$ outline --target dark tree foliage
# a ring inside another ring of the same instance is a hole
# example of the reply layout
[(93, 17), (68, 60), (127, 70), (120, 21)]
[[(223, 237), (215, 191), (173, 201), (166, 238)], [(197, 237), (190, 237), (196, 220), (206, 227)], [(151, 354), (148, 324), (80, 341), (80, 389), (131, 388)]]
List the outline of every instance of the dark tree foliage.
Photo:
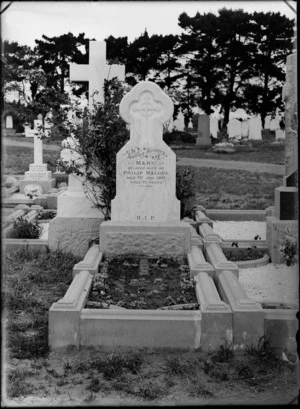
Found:
[(277, 13), (260, 13), (254, 12), (251, 18), (251, 32), (252, 40), (256, 45), (253, 62), (253, 75), (252, 79), (253, 83), (248, 85), (245, 91), (243, 103), (251, 113), (260, 113), (264, 126), (265, 117), (269, 114), (275, 114), (276, 108), (283, 105), (281, 94), (282, 86), (285, 80), (284, 66), (288, 55), (292, 52), (292, 44), (291, 39), (293, 35), (293, 30), (294, 22)]
[[(88, 49), (89, 39), (86, 38), (84, 33), (79, 34), (78, 36), (74, 36), (71, 32), (57, 37), (48, 37), (44, 35), (42, 36), (44, 40), (35, 40), (39, 57), (36, 65), (42, 68), (47, 76), (47, 86), (59, 89), (62, 94), (65, 90), (65, 80), (69, 78), (69, 63), (88, 64)], [(85, 46), (85, 54), (82, 53), (79, 48), (81, 46)]]

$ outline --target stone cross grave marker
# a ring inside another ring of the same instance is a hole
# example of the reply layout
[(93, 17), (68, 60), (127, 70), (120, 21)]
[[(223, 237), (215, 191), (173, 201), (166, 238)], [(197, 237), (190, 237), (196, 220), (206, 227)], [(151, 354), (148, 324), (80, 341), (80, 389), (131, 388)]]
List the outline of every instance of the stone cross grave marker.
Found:
[(20, 183), (20, 193), (23, 193), (26, 186), (31, 183), (36, 183), (40, 185), (44, 193), (46, 193), (55, 186), (55, 180), (52, 176), (52, 172), (47, 170), (47, 164), (43, 164), (43, 140), (41, 139), (40, 130), (43, 126), (43, 120), (41, 114), (39, 114), (39, 119), (34, 120), (34, 130), (26, 130), (26, 137), (34, 137), (34, 163), (29, 165), (29, 171), (25, 173), (25, 177)]
[(89, 94), (89, 106), (91, 109), (93, 105), (93, 101), (103, 103), (104, 99), (103, 88), (105, 79), (111, 79), (116, 76), (121, 82), (125, 80), (125, 65), (118, 65), (114, 64), (110, 66), (106, 64), (106, 41), (89, 41), (89, 64), (76, 64), (74, 63), (70, 64), (70, 81), (88, 82), (89, 84), (88, 90)]
[(176, 196), (176, 155), (163, 140), (163, 124), (169, 120), (173, 113), (173, 104), (170, 98), (154, 82), (144, 81), (136, 85), (122, 100), (120, 106), (120, 114), (125, 121), (130, 124), (130, 139), (117, 155), (116, 197), (112, 200), (111, 221), (134, 222), (164, 222), (180, 220), (180, 203)]

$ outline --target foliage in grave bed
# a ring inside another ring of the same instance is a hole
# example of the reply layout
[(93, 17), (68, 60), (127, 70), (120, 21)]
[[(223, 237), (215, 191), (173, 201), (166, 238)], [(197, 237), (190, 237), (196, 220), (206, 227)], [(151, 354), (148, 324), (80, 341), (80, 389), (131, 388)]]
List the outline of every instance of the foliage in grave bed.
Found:
[(62, 253), (58, 251), (50, 252), (45, 254), (29, 252), (23, 250), (5, 254), (3, 258), (2, 273), (2, 289), (3, 315), (7, 320), (5, 331), (6, 345), (8, 353), (12, 358), (27, 359), (32, 359), (36, 357), (43, 357), (49, 351), (48, 344), (48, 312), (51, 305), (59, 299), (63, 297), (72, 281), (72, 273), (73, 267), (80, 259), (71, 254)]
[(223, 249), (223, 251), (228, 261), (241, 261), (256, 260), (262, 258), (265, 254), (269, 254), (268, 253), (265, 249), (259, 249), (254, 247), (251, 247), (247, 248), (241, 248), (227, 249)]
[(38, 239), (41, 235), (43, 230), (43, 226), (39, 224), (37, 220), (33, 221), (35, 222), (30, 222), (26, 219), (25, 219), (21, 216), (14, 220), (12, 229), (7, 233), (7, 238), (24, 239)]
[(37, 220), (48, 220), (52, 219), (56, 217), (56, 212), (54, 211), (42, 211), (40, 212), (39, 212), (37, 216)]
[(189, 268), (184, 259), (166, 258), (147, 259), (145, 268), (142, 267), (138, 259), (130, 258), (113, 259), (107, 258), (100, 265), (100, 272), (94, 276), (93, 282), (85, 308), (110, 308), (110, 306), (115, 306), (130, 309), (157, 309), (166, 306), (170, 306), (178, 304), (187, 304), (194, 303), (198, 305), (195, 292), (195, 286), (194, 282), (190, 280)]

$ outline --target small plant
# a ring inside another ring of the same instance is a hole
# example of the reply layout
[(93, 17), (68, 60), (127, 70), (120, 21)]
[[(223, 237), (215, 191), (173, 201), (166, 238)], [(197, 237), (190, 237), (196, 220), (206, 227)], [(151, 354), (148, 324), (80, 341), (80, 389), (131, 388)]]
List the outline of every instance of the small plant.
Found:
[(26, 218), (25, 220), (22, 216), (20, 217), (14, 221), (12, 230), (9, 233), (9, 238), (14, 238), (33, 239), (37, 239), (41, 236), (43, 228), (38, 222), (36, 219), (35, 222), (29, 222)]
[(295, 257), (297, 253), (297, 240), (290, 232), (288, 228), (286, 231), (286, 235), (281, 241), (280, 251), (282, 254), (286, 262), (287, 267), (288, 266), (293, 265), (295, 262)]
[(56, 212), (52, 211), (47, 211), (45, 212), (39, 212), (37, 216), (37, 220), (45, 220), (52, 219), (56, 217)]

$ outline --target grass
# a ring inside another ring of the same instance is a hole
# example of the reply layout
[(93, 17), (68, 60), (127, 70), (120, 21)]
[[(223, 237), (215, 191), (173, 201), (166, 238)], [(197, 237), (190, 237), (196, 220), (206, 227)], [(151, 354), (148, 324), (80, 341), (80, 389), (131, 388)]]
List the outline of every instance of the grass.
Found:
[(247, 152), (239, 151), (230, 154), (226, 153), (219, 153), (213, 152), (212, 148), (206, 149), (176, 149), (175, 151), (177, 158), (189, 158), (204, 159), (227, 160), (239, 161), (254, 162), (264, 163), (279, 164), (284, 164), (285, 160), (285, 145), (283, 144), (274, 145), (260, 141), (252, 141), (252, 145), (255, 150)]
[(77, 259), (72, 255), (65, 254), (58, 252), (50, 252), (47, 254), (34, 254), (23, 251), (19, 251), (14, 253), (6, 253), (3, 260), (2, 287), (4, 301), (4, 310), (7, 317), (6, 338), (6, 343), (11, 357), (23, 359), (44, 356), (48, 351), (48, 311), (53, 302), (63, 297), (72, 280), (72, 269)]
[[(5, 149), (6, 153), (3, 157), (4, 161), (5, 174), (8, 175), (23, 174), (27, 171), (29, 171), (29, 164), (34, 163), (34, 159), (33, 148), (25, 147), (6, 146)], [(53, 173), (56, 169), (54, 162), (55, 163), (58, 153), (54, 150), (43, 150), (43, 162), (48, 164), (48, 170), (51, 170)]]
[[(190, 206), (196, 203), (203, 206), (208, 209), (241, 209), (264, 210), (268, 207), (274, 205), (275, 188), (282, 184), (282, 177), (280, 176), (263, 173), (264, 174), (258, 174), (245, 171), (229, 170), (223, 170), (211, 168), (201, 168), (191, 167), (194, 173), (195, 191), (195, 198), (189, 201)], [(180, 166), (182, 171), (186, 168)]]

